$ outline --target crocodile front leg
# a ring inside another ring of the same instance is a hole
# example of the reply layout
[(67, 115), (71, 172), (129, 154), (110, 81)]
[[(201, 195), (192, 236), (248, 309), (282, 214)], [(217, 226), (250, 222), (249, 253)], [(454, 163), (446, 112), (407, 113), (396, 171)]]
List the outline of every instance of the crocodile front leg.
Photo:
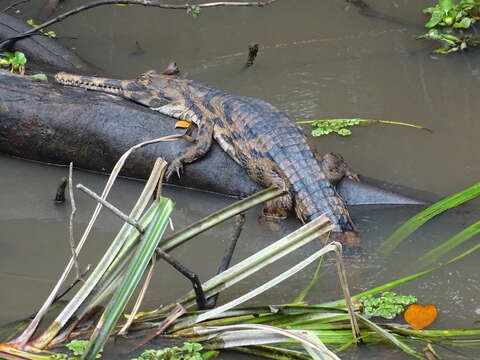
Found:
[(166, 171), (166, 179), (170, 179), (169, 178), (175, 171), (180, 179), (183, 166), (182, 164), (191, 163), (198, 159), (202, 157), (209, 151), (212, 144), (213, 139), (214, 123), (213, 121), (202, 121), (199, 127), (197, 135), (192, 145), (188, 147), (184, 153), (171, 161)]

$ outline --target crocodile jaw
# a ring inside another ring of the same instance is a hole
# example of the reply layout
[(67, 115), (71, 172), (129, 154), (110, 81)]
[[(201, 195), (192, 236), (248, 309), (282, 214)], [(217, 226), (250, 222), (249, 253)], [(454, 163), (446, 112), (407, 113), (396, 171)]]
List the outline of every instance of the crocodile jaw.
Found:
[(122, 80), (109, 79), (105, 78), (86, 77), (82, 76), (69, 74), (60, 72), (60, 73), (55, 74), (55, 80), (59, 83), (63, 85), (79, 87), (91, 90), (105, 92), (111, 94), (118, 95), (122, 95), (124, 91), (124, 85)]

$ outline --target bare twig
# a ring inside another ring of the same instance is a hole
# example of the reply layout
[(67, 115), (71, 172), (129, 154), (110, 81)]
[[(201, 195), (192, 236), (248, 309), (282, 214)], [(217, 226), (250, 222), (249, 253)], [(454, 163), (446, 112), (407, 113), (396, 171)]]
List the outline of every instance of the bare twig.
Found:
[(120, 210), (99, 196), (94, 192), (87, 188), (82, 184), (78, 184), (76, 187), (100, 203), (104, 206), (111, 211), (121, 219), (132, 226), (135, 227), (140, 234), (144, 234), (145, 230), (136, 220), (130, 218)]
[[(59, 15), (39, 25), (32, 29), (22, 33), (14, 37), (6, 39), (0, 43), (0, 49), (12, 45), (13, 42), (28, 37), (46, 27), (64, 20), (65, 19), (86, 10), (101, 6), (121, 4), (122, 5), (138, 5), (175, 10), (190, 10), (192, 5), (188, 4), (166, 4), (158, 0), (99, 0), (76, 8)], [(280, 0), (263, 0), (259, 1), (250, 1), (246, 2), (232, 1), (222, 1), (205, 3), (195, 4), (195, 8), (207, 8), (233, 6), (248, 7), (264, 7), (272, 4)]]
[(126, 334), (129, 328), (133, 322), (143, 300), (151, 280), (155, 266), (156, 262), (156, 253), (154, 253), (151, 260), (150, 267), (147, 274), (143, 285), (138, 296), (133, 308), (126, 322), (115, 336), (122, 336)]
[[(245, 220), (245, 215), (242, 213), (236, 216), (235, 225), (234, 231), (232, 237), (228, 246), (225, 251), (224, 255), (220, 264), (217, 270), (217, 275), (223, 272), (229, 268), (232, 257), (239, 237), (242, 231)], [(207, 304), (207, 308), (211, 308), (215, 307), (219, 296), (219, 292), (208, 299)]]
[(81, 281), (84, 279), (90, 270), (91, 268), (91, 264), (88, 264), (84, 271), (64, 290), (59, 294), (56, 296), (52, 303), (52, 304), (55, 303), (65, 296), (67, 293)]
[(1, 9), (0, 13), (4, 13), (9, 10), (18, 6), (22, 4), (31, 1), (29, 0), (20, 0), (13, 3), (2, 10)]
[(160, 257), (166, 261), (171, 265), (191, 282), (193, 289), (195, 293), (197, 305), (199, 310), (205, 310), (207, 305), (205, 294), (202, 287), (201, 282), (197, 274), (187, 268), (178, 261), (168, 254), (162, 250), (157, 248), (156, 252)]
[(69, 194), (71, 206), (71, 210), (69, 222), (69, 241), (72, 254), (72, 259), (73, 259), (76, 272), (76, 279), (81, 279), (81, 275), (79, 267), (77, 254), (75, 248), (74, 236), (73, 229), (73, 222), (74, 216), (76, 212), (76, 207), (73, 190), (73, 162), (70, 162), (69, 167), (69, 176), (68, 180), (69, 190)]
[(57, 188), (56, 193), (54, 200), (57, 204), (61, 204), (65, 202), (65, 191), (68, 181), (69, 180), (65, 177), (64, 176), (61, 180), (61, 181)]

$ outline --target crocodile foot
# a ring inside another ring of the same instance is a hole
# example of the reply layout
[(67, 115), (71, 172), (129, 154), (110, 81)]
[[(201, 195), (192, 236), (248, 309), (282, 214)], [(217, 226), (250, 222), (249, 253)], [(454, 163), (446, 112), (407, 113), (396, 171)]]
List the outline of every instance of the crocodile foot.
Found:
[(178, 178), (180, 178), (183, 171), (183, 165), (181, 161), (177, 159), (175, 159), (171, 161), (168, 166), (165, 175), (165, 179), (168, 180), (174, 172), (177, 174)]

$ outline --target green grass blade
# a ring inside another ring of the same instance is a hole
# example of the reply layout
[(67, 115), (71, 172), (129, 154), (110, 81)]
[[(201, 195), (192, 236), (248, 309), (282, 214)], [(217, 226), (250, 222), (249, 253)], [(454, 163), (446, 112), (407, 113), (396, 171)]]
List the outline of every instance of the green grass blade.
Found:
[(124, 310), (127, 303), (141, 279), (146, 268), (168, 224), (170, 215), (174, 205), (170, 199), (160, 197), (154, 217), (147, 229), (137, 249), (125, 276), (116, 292), (111, 299), (98, 323), (99, 325), (91, 336), (89, 345), (82, 359), (89, 360), (94, 360), (96, 356), (107, 340), (113, 329), (118, 319)]
[(359, 314), (355, 314), (359, 319), (363, 323), (369, 328), (374, 331), (382, 337), (393, 344), (399, 348), (407, 354), (417, 358), (425, 360), (425, 356), (409, 346), (403, 342), (397, 337), (392, 334), (388, 331), (379, 326), (365, 317)]
[(480, 195), (480, 181), (474, 185), (468, 188), (443, 199), (427, 208), (408, 220), (397, 229), (384, 243), (379, 250), (379, 254), (383, 256), (389, 255), (400, 243), (426, 222), (435, 216), (449, 209), (460, 205)]
[(444, 255), (458, 246), (472, 237), (480, 233), (480, 221), (478, 221), (471, 225), (440, 245), (431, 250), (426, 254), (419, 259), (418, 261), (421, 265), (426, 266), (430, 265)]

